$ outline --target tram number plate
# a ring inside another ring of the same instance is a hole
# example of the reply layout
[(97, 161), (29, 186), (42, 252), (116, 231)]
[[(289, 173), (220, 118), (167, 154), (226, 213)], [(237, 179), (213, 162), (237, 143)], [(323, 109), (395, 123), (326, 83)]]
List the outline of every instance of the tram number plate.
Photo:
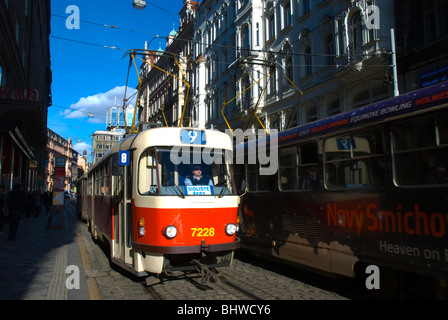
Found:
[(192, 233), (192, 237), (213, 237), (215, 234), (215, 229), (213, 228), (191, 228)]
[(196, 130), (181, 130), (181, 141), (182, 143), (191, 144), (197, 144), (204, 145), (206, 142), (205, 136), (205, 132), (204, 131)]

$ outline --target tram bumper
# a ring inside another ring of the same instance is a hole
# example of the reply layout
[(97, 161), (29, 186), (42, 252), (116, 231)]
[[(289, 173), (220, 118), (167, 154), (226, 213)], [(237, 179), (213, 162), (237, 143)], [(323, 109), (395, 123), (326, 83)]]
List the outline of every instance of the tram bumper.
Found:
[(139, 268), (150, 273), (154, 273), (159, 274), (163, 272), (178, 270), (184, 271), (197, 269), (198, 262), (209, 268), (231, 266), (233, 259), (233, 251), (241, 247), (241, 242), (239, 238), (236, 238), (235, 241), (227, 243), (208, 244), (203, 240), (200, 245), (188, 246), (174, 246), (170, 247), (154, 246), (145, 244), (133, 243), (134, 253), (136, 261), (138, 261)]
[(133, 247), (135, 251), (139, 251), (147, 253), (166, 254), (181, 254), (210, 252), (231, 251), (235, 250), (241, 247), (241, 243), (240, 238), (236, 237), (235, 241), (226, 243), (211, 244), (207, 244), (203, 239), (200, 245), (182, 246), (157, 246), (138, 243), (134, 242)]

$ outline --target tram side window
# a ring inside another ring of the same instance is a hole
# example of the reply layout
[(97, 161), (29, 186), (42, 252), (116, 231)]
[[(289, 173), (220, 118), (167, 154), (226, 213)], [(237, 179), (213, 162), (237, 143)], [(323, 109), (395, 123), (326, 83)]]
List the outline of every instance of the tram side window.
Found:
[(111, 174), (112, 160), (110, 157), (107, 161), (107, 163), (105, 169), (105, 195), (111, 195), (112, 191), (112, 176)]
[(367, 131), (333, 137), (326, 139), (324, 143), (325, 169), (325, 181), (326, 185), (329, 189), (336, 188), (352, 188), (381, 187), (384, 183), (386, 173), (383, 142), (381, 131), (377, 129)]
[(433, 185), (448, 184), (448, 175), (447, 171), (448, 157), (448, 114), (434, 116), (402, 122), (393, 127), (391, 132), (392, 136), (394, 155), (394, 172), (396, 184), (400, 186), (427, 185)]
[(315, 190), (320, 188), (322, 184), (318, 168), (318, 151), (316, 142), (281, 148), (279, 150), (279, 175), (281, 190), (285, 191), (288, 190)]
[(260, 175), (260, 163), (254, 164), (247, 164), (248, 176), (248, 189), (251, 191), (270, 191), (275, 189), (276, 187), (275, 179), (276, 175)]
[(281, 148), (279, 150), (279, 168), (280, 182), (281, 190), (297, 190), (299, 182), (298, 179), (298, 146), (291, 146), (293, 147)]
[(154, 148), (150, 148), (144, 152), (140, 158), (139, 162), (138, 175), (138, 189), (139, 193), (143, 195), (158, 194), (158, 184), (157, 165)]
[(101, 180), (100, 172), (97, 168), (94, 173), (94, 195), (99, 195), (100, 193), (100, 182)]
[(104, 195), (105, 193), (106, 186), (105, 183), (106, 178), (105, 175), (105, 166), (106, 165), (102, 164), (100, 170), (100, 195)]
[(234, 170), (235, 185), (237, 189), (237, 191), (245, 191), (241, 189), (243, 180), (245, 180), (244, 171), (244, 164), (237, 164), (233, 166)]
[(300, 146), (299, 173), (299, 186), (301, 190), (316, 190), (322, 188), (322, 181), (320, 173), (318, 167), (318, 153), (317, 142), (305, 144)]

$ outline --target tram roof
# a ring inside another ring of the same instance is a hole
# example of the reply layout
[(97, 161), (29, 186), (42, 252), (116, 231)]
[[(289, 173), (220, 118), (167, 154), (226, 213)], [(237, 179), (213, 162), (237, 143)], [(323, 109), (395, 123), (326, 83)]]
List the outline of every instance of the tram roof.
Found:
[[(438, 84), (423, 88), (403, 94), (399, 96), (390, 98), (380, 101), (340, 114), (279, 132), (277, 137), (279, 146), (287, 143), (319, 137), (319, 136), (336, 132), (348, 130), (375, 123), (379, 123), (397, 118), (410, 113), (416, 114), (430, 110), (434, 108), (440, 108), (447, 107), (448, 103), (448, 80)], [(256, 143), (256, 141), (250, 141), (236, 146), (237, 149), (242, 148), (246, 148), (250, 145)], [(267, 140), (273, 138), (273, 135), (268, 135)]]
[[(227, 134), (216, 130), (208, 129), (202, 129), (187, 127), (158, 127), (145, 130), (138, 133), (127, 136), (124, 140), (114, 145), (112, 149), (90, 168), (87, 173), (100, 164), (102, 159), (106, 159), (112, 154), (119, 152), (121, 150), (128, 150), (140, 148), (144, 150), (152, 146), (188, 146), (223, 149), (233, 151), (233, 139)], [(205, 140), (204, 144), (194, 144), (182, 143), (181, 138), (181, 134), (183, 130), (189, 131), (202, 132), (205, 134)]]
[[(119, 144), (115, 145), (112, 151), (117, 152), (120, 150), (126, 150), (136, 148), (141, 148), (145, 149), (151, 146), (190, 146), (212, 148), (218, 148), (222, 149), (233, 150), (232, 140), (230, 136), (222, 132), (216, 130), (185, 127), (159, 127), (142, 131), (136, 134), (130, 136)], [(185, 131), (190, 132), (196, 132), (197, 135), (203, 133), (205, 136), (205, 141), (201, 144), (190, 144), (181, 141), (181, 134), (185, 135)]]

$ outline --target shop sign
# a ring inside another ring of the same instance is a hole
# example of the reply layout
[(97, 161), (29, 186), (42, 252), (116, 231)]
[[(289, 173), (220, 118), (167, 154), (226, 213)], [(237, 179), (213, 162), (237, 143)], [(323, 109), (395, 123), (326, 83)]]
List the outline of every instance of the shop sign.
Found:
[(39, 90), (37, 89), (30, 89), (16, 88), (6, 87), (0, 86), (0, 99), (3, 100), (25, 101), (32, 102), (38, 102), (40, 97)]

